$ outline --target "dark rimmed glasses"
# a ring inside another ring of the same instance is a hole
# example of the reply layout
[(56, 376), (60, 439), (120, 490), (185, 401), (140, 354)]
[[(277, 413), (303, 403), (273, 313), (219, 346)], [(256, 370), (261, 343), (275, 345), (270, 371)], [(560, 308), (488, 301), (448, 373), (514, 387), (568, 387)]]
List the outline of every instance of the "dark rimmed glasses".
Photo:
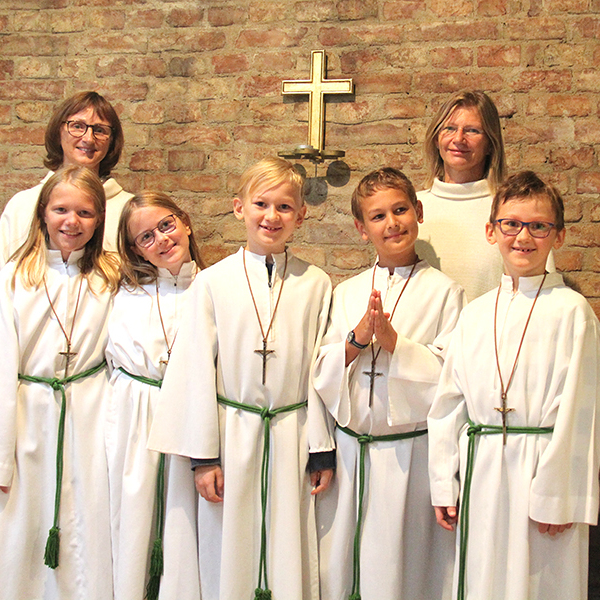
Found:
[(92, 130), (93, 137), (98, 140), (106, 140), (112, 135), (112, 127), (104, 124), (97, 124), (89, 125), (83, 121), (75, 120), (69, 120), (64, 122), (66, 125), (68, 133), (74, 137), (81, 138), (85, 136), (88, 129)]
[(176, 215), (170, 214), (160, 220), (156, 227), (141, 233), (134, 238), (134, 243), (143, 248), (147, 248), (153, 245), (155, 241), (155, 231), (157, 230), (164, 235), (172, 232), (177, 228)]
[(524, 222), (516, 219), (496, 219), (493, 224), (498, 224), (500, 230), (504, 235), (511, 236), (517, 236), (525, 226), (526, 227), (530, 235), (535, 238), (547, 238), (552, 229), (556, 227), (554, 223), (539, 221)]

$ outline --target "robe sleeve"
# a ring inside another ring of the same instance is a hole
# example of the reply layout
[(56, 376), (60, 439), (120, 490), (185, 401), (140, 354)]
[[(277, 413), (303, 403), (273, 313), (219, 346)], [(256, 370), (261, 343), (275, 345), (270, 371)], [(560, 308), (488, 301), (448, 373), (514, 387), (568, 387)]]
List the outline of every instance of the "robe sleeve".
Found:
[(357, 361), (353, 361), (348, 367), (344, 366), (346, 358), (345, 352), (346, 336), (350, 329), (343, 314), (343, 299), (336, 288), (333, 298), (330, 320), (312, 372), (312, 386), (333, 418), (342, 426), (347, 426), (351, 419), (351, 404), (349, 388), (349, 381)]
[(388, 377), (388, 393), (389, 397), (388, 420), (390, 426), (401, 425), (425, 421), (435, 395), (445, 355), (460, 314), (466, 302), (465, 292), (461, 288), (454, 288), (448, 292), (440, 311), (438, 330), (432, 344), (421, 344), (399, 335), (394, 351), (391, 356)]
[(530, 518), (537, 522), (559, 524), (577, 522), (596, 525), (598, 516), (598, 476), (600, 460), (600, 428), (597, 420), (600, 403), (599, 369), (600, 365), (600, 340), (599, 323), (589, 308), (587, 319), (575, 325), (573, 351), (567, 366), (564, 384), (557, 399), (558, 407), (552, 437), (543, 451), (531, 485), (529, 510)]
[(13, 308), (14, 293), (11, 289), (11, 281), (13, 270), (12, 265), (3, 269), (0, 275), (0, 339), (2, 339), (2, 345), (0, 353), (0, 380), (3, 384), (0, 399), (0, 486), (11, 486), (15, 465), (17, 426), (17, 403), (19, 358), (20, 352)]
[(459, 482), (460, 456), (459, 437), (468, 417), (466, 403), (461, 382), (464, 378), (461, 372), (463, 366), (460, 322), (454, 333), (441, 374), (437, 391), (427, 419), (428, 425), (429, 455), (429, 469), (432, 505), (437, 506), (457, 506), (460, 485)]
[(177, 336), (165, 375), (148, 441), (148, 448), (166, 453), (204, 459), (216, 458), (220, 455), (219, 426), (216, 381), (217, 335), (212, 297), (208, 285), (200, 273), (192, 284), (189, 300), (182, 316)]
[(335, 449), (335, 423), (327, 408), (313, 385), (312, 379), (314, 368), (327, 325), (331, 308), (332, 288), (329, 278), (327, 278), (327, 285), (322, 297), (322, 302), (319, 315), (317, 338), (315, 342), (311, 364), (311, 374), (308, 392), (308, 421), (309, 427), (308, 431), (309, 449), (310, 453), (323, 452), (328, 452)]

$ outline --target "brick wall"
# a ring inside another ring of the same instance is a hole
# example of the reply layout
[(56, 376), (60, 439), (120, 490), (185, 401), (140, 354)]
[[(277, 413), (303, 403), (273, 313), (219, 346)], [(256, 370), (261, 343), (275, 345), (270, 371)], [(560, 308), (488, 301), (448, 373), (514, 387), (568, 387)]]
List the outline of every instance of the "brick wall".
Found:
[[(373, 168), (387, 164), (403, 168), (420, 189), (423, 180), (422, 143), (427, 124), (438, 106), (449, 94), (464, 87), (484, 89), (494, 98), (501, 112), (510, 171), (531, 167), (556, 184), (565, 196), (569, 223), (566, 247), (558, 253), (557, 264), (600, 313), (600, 119), (600, 0), (358, 0), (280, 1), (36, 0), (0, 0), (0, 200), (3, 204), (13, 193), (37, 182), (43, 174), (43, 129), (55, 104), (77, 90), (94, 89), (110, 98), (122, 117), (126, 139), (125, 153), (115, 175), (126, 189), (157, 188), (173, 194), (190, 212), (209, 264), (237, 248), (244, 237), (243, 227), (231, 216), (231, 200), (240, 171), (262, 157), (306, 142), (307, 103), (280, 96), (281, 80), (308, 78), (311, 49), (326, 49), (329, 77), (354, 77), (356, 92), (355, 102), (330, 101), (327, 106), (326, 147), (345, 150), (351, 179), (343, 186), (328, 185), (326, 201), (314, 200), (306, 223), (294, 239), (294, 248), (303, 256), (325, 268), (337, 281), (368, 265), (373, 257), (359, 239), (349, 215), (349, 195), (359, 178)], [(329, 163), (316, 167), (304, 161), (307, 174), (325, 178)]]

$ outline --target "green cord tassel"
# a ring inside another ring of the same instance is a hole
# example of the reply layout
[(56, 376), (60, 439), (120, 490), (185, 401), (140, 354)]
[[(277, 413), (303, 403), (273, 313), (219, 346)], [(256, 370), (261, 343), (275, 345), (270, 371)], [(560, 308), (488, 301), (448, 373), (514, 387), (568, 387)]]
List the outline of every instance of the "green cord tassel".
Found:
[(60, 527), (54, 526), (49, 530), (49, 533), (45, 548), (44, 561), (49, 568), (56, 569), (59, 563), (59, 549), (60, 545), (59, 528)]
[(349, 600), (361, 600), (361, 596), (360, 593), (354, 593), (349, 596)]
[(150, 600), (157, 600), (159, 593), (161, 577), (163, 573), (163, 556), (162, 539), (157, 537), (154, 542), (151, 556), (150, 567), (150, 577), (146, 589), (146, 597)]
[(255, 591), (255, 600), (271, 600), (272, 598), (271, 590), (267, 589), (256, 588)]

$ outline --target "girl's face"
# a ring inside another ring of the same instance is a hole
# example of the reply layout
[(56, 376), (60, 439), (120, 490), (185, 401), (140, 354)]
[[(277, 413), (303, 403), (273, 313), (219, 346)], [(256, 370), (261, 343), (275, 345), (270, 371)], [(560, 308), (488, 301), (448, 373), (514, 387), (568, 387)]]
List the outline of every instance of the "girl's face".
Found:
[(148, 206), (135, 209), (129, 219), (128, 228), (130, 238), (133, 242), (132, 246), (134, 251), (156, 267), (168, 269), (172, 275), (178, 275), (183, 264), (192, 260), (189, 245), (189, 237), (191, 230), (181, 219), (173, 214), (169, 209), (158, 206)]
[(49, 248), (56, 250), (60, 250), (62, 258), (66, 262), (71, 252), (82, 249), (91, 239), (99, 223), (99, 217), (95, 209), (93, 201), (86, 192), (69, 183), (64, 182), (57, 185), (51, 192), (48, 203), (44, 212), (44, 221), (46, 225), (49, 239)]

